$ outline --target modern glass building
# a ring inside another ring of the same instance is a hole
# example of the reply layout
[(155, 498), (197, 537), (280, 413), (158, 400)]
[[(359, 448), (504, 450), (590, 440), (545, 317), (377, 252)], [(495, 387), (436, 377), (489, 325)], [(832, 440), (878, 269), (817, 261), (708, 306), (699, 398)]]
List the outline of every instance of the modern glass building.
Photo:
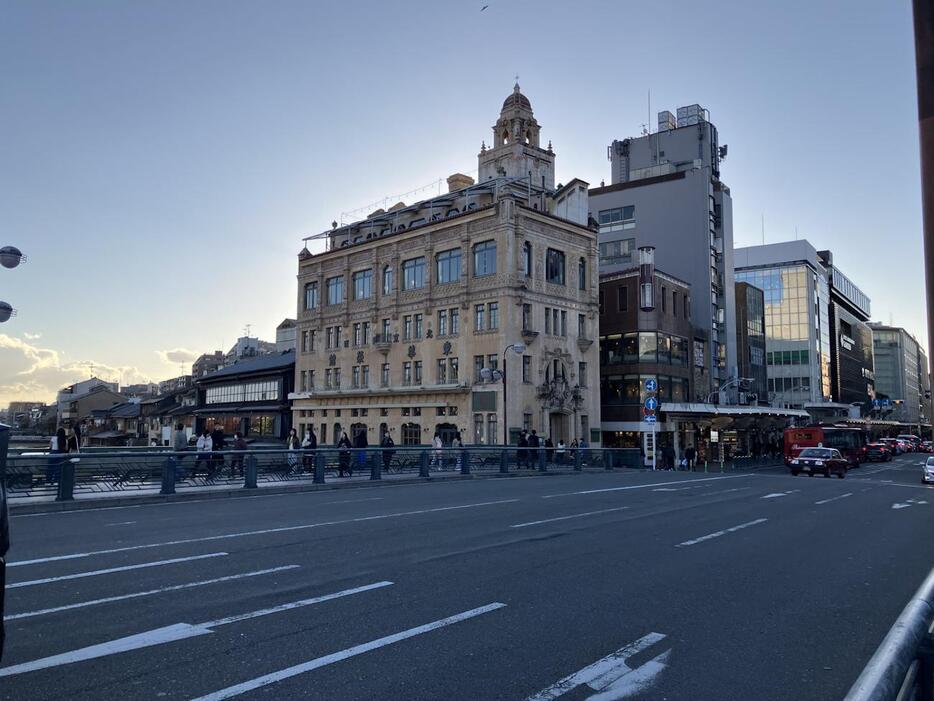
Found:
[(767, 383), (767, 396), (770, 405), (801, 409), (808, 403), (832, 401), (831, 370), (830, 290), (826, 271), (815, 249), (806, 240), (735, 249), (735, 280), (746, 282), (763, 290), (765, 311)]

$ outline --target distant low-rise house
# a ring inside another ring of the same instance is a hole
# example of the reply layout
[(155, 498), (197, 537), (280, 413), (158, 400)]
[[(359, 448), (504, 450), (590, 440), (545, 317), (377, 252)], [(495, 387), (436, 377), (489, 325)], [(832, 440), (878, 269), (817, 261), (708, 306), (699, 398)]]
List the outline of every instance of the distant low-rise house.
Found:
[(123, 395), (111, 389), (105, 384), (92, 386), (89, 390), (79, 394), (69, 393), (59, 393), (58, 412), (58, 426), (77, 426), (91, 419), (93, 410), (109, 409), (118, 404), (125, 402), (127, 398)]

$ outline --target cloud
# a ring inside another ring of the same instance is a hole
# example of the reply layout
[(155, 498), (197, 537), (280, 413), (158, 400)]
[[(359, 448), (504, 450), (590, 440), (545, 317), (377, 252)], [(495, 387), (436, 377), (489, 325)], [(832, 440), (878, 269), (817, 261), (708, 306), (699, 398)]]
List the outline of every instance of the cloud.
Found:
[(41, 338), (42, 337), (42, 333), (36, 333), (34, 334), (26, 332), (23, 334), (26, 340), (37, 340)]
[(18, 338), (0, 334), (0, 406), (4, 406), (11, 401), (53, 401), (58, 390), (80, 380), (87, 379), (92, 375), (108, 381), (118, 381), (126, 384), (150, 382), (154, 379), (134, 366), (113, 366), (88, 360), (66, 361), (62, 353), (54, 349), (42, 348)]
[(169, 364), (178, 364), (182, 363), (189, 364), (194, 362), (201, 354), (194, 351), (183, 348), (174, 348), (176, 349), (154, 351), (163, 362)]

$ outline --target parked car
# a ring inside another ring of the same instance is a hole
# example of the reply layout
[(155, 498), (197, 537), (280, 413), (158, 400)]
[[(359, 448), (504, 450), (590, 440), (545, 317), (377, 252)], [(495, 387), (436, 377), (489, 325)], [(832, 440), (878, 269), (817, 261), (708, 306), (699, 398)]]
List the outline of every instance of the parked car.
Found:
[(866, 455), (868, 461), (888, 461), (892, 460), (892, 452), (890, 447), (880, 442), (881, 443), (869, 443), (866, 447), (867, 450)]
[(902, 453), (908, 453), (914, 450), (913, 444), (909, 441), (900, 438), (896, 439), (897, 443)]
[(918, 436), (911, 434), (899, 434), (897, 437), (898, 440), (904, 440), (910, 447), (910, 451), (916, 451), (920, 449), (921, 440)]
[(889, 447), (890, 451), (893, 455), (899, 455), (904, 452), (902, 448), (897, 440), (893, 438), (881, 438), (878, 442)]
[(934, 452), (934, 442), (927, 440), (929, 441), (922, 441), (920, 449), (922, 452), (930, 453)]
[(934, 483), (934, 456), (932, 456), (927, 458), (926, 462), (922, 464), (922, 483), (925, 484)]
[(831, 448), (816, 448), (812, 447), (803, 449), (796, 458), (792, 459), (789, 466), (793, 477), (805, 471), (811, 476), (817, 473), (822, 473), (826, 478), (835, 473), (841, 479), (845, 477), (849, 464), (839, 450)]

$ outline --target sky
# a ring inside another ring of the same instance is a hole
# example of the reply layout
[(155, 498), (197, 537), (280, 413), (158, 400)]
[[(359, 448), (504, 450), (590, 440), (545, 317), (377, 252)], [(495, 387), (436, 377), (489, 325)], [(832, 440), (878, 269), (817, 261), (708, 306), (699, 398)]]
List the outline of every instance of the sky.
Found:
[(557, 155), (557, 180), (610, 181), (606, 149), (613, 139), (637, 136), (659, 110), (695, 103), (706, 107), (729, 151), (720, 175), (733, 193), (735, 245), (756, 245), (765, 242), (806, 238), (818, 249), (832, 249), (836, 265), (871, 297), (874, 319), (900, 325), (926, 340), (916, 93), (910, 2), (721, 0), (717, 3), (541, 0), (245, 1), (3, 0), (0, 23), (0, 245), (16, 244), (29, 258), (16, 270), (0, 270), (0, 296), (18, 311), (0, 330), (0, 407), (13, 400), (50, 400), (61, 386), (93, 375), (128, 383), (182, 375), (199, 353), (229, 348), (249, 323), (253, 334), (272, 341), (277, 323), (296, 314), (297, 257), (303, 237), (326, 230), (332, 221), (352, 221), (406, 192), (407, 203), (429, 196), (450, 173), (474, 171), (481, 140), (487, 139), (516, 75)]

